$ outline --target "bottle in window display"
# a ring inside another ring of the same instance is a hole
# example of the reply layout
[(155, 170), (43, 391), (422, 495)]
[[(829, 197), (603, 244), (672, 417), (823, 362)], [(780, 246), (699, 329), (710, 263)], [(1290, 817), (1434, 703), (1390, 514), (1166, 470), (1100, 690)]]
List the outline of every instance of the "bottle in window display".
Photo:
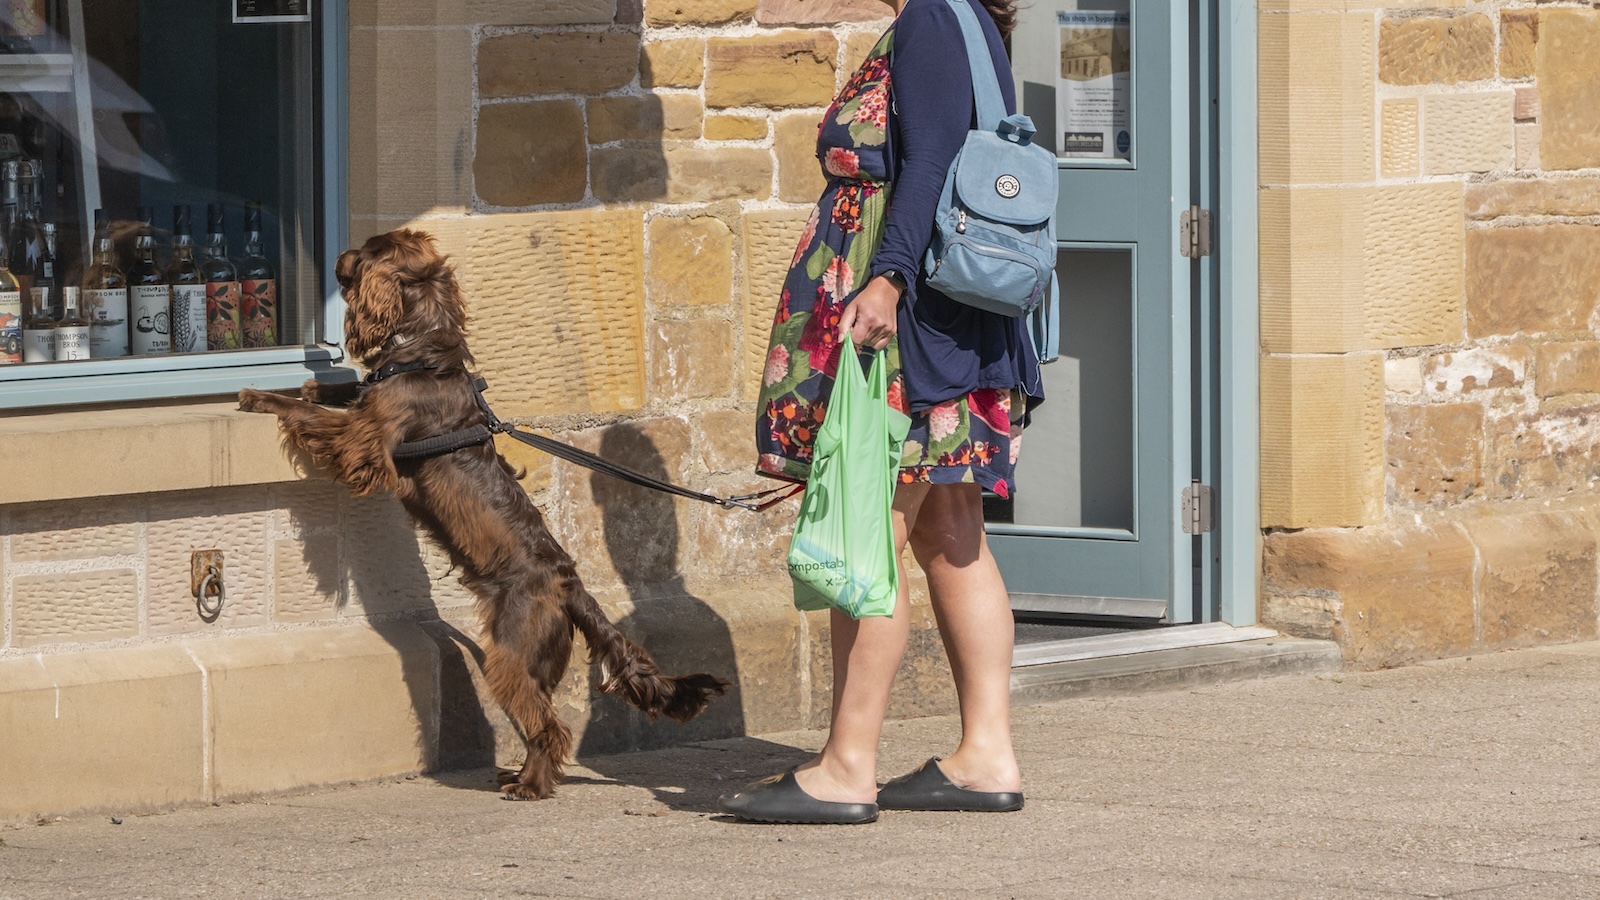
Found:
[(41, 209), (37, 196), (39, 163), (24, 161), (19, 168), (20, 182), (19, 197), (22, 214), (14, 233), (12, 244), (15, 250), (12, 268), (33, 308), (48, 310), (52, 318), (59, 318), (54, 265), (54, 255), (49, 234), (42, 222)]
[(4, 50), (9, 53), (39, 53), (48, 51), (47, 40), (50, 34), (48, 18), (48, 0), (0, 0), (0, 31), (3, 35)]
[(23, 320), (24, 312), (19, 285), (6, 264), (3, 239), (0, 239), (0, 365), (23, 362)]
[(117, 255), (107, 224), (104, 210), (95, 210), (95, 259), (87, 275), (84, 297), (91, 326), (91, 356), (97, 359), (129, 355), (130, 345), (129, 324), (129, 301), (126, 278), (118, 266)]
[(37, 293), (40, 288), (35, 288), (35, 298), (29, 306), (22, 333), (23, 343), (23, 362), (47, 362), (56, 358), (56, 351), (55, 347), (57, 323), (53, 309), (49, 306), (40, 302)]
[(196, 352), (207, 350), (206, 289), (205, 280), (195, 259), (192, 232), (192, 215), (189, 205), (174, 205), (173, 246), (172, 257), (166, 271), (166, 280), (170, 286), (171, 298), (170, 306), (172, 351), (176, 353)]
[(262, 239), (261, 212), (259, 204), (252, 201), (246, 205), (244, 258), (240, 263), (238, 273), (241, 289), (241, 311), (244, 330), (244, 346), (249, 347), (277, 347), (277, 295), (275, 274), (270, 262), (264, 255)]
[(226, 241), (224, 207), (220, 204), (207, 204), (207, 235), (204, 260), (200, 266), (206, 289), (207, 348), (211, 350), (226, 350), (239, 349), (242, 345), (242, 330), (240, 300), (240, 287), (236, 268), (228, 258)]
[(58, 361), (82, 360), (91, 359), (91, 323), (83, 314), (80, 299), (80, 289), (72, 284), (61, 288), (63, 315), (54, 332), (54, 359)]
[(155, 258), (155, 240), (152, 227), (153, 209), (141, 206), (138, 211), (138, 228), (132, 265), (126, 274), (129, 285), (132, 351), (134, 355), (164, 354), (171, 352), (169, 304), (170, 297), (165, 277)]

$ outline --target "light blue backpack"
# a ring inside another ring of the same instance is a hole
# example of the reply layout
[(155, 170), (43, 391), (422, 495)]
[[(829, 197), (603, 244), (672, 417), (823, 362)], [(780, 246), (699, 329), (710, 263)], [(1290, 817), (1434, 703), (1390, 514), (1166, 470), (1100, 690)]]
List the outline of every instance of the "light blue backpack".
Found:
[(1041, 363), (1058, 356), (1059, 304), (1054, 274), (1056, 252), (1054, 220), (1058, 195), (1057, 160), (1052, 152), (1031, 142), (1036, 130), (1030, 118), (1020, 114), (1006, 116), (1003, 98), (980, 23), (967, 0), (947, 0), (960, 21), (972, 75), (977, 127), (973, 128), (950, 168), (936, 212), (936, 227), (923, 264), (927, 285), (969, 306), (1012, 317), (1031, 316), (1030, 329)]

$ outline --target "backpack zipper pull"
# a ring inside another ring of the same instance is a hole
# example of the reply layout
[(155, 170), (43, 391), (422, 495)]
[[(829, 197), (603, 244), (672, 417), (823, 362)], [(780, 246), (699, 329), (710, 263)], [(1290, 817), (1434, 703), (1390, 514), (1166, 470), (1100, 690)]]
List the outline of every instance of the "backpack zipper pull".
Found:
[(956, 229), (957, 233), (965, 233), (966, 227), (966, 218), (967, 218), (965, 210), (958, 210), (958, 220)]

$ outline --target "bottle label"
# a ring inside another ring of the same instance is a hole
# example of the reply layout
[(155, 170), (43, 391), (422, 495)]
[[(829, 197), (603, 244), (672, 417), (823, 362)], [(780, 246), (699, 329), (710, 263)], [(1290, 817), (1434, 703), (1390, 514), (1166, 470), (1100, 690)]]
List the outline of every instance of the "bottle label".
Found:
[(207, 346), (208, 350), (228, 350), (239, 349), (242, 345), (242, 332), (239, 296), (239, 283), (235, 282), (210, 282), (205, 285), (206, 296)]
[(88, 289), (83, 292), (86, 316), (90, 319), (92, 355), (95, 359), (128, 356), (130, 347), (127, 323), (129, 311), (128, 291), (123, 288), (106, 289)]
[(22, 301), (20, 291), (0, 291), (0, 364), (18, 363), (23, 361)]
[(73, 360), (83, 360), (91, 358), (91, 347), (92, 341), (89, 325), (61, 325), (54, 330), (54, 357), (56, 361)]
[(253, 279), (241, 281), (242, 303), (241, 308), (245, 347), (270, 347), (278, 345), (277, 328), (277, 300), (275, 279)]
[(54, 312), (51, 306), (51, 287), (47, 285), (36, 285), (30, 289), (31, 309), (30, 317), (39, 315), (43, 312)]
[(129, 288), (133, 328), (131, 333), (133, 354), (140, 355), (169, 353), (171, 349), (170, 334), (169, 292), (166, 285), (136, 285)]
[(51, 361), (55, 358), (54, 347), (54, 328), (25, 328), (22, 335), (23, 343), (23, 362), (44, 362)]
[(206, 310), (207, 306), (207, 290), (205, 285), (172, 285), (171, 314), (171, 350), (176, 353), (197, 352), (207, 350)]

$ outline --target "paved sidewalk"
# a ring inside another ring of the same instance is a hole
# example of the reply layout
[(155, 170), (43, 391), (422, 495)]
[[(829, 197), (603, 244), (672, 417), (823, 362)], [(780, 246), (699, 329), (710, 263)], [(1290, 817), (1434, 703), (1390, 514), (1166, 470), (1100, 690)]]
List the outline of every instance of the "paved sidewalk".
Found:
[[(0, 897), (586, 897), (1019, 897), (1156, 898), (1355, 897), (1600, 898), (1600, 643), (1490, 655), (1374, 673), (1282, 678), (1132, 696), (1070, 700), (1018, 709), (1016, 731), (1027, 784), (1028, 808), (1010, 816), (886, 812), (877, 824), (855, 828), (739, 825), (711, 813), (713, 798), (736, 784), (798, 762), (820, 742), (818, 732), (793, 733), (587, 760), (552, 801), (502, 803), (487, 772), (399, 780), (122, 820), (99, 816), (0, 830)], [(958, 729), (952, 718), (893, 722), (885, 737), (885, 774), (898, 773), (951, 746)], [(82, 759), (64, 761), (59, 777), (95, 760), (89, 747)]]

